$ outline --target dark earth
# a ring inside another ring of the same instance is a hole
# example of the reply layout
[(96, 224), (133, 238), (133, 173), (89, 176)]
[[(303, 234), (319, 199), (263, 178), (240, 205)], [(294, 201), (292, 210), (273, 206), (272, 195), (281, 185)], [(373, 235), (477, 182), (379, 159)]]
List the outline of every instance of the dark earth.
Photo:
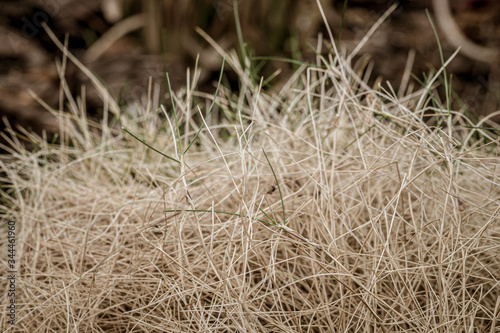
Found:
[[(53, 134), (59, 128), (55, 119), (33, 96), (37, 96), (55, 110), (59, 109), (60, 80), (57, 68), (61, 63), (61, 53), (43, 30), (41, 22), (46, 22), (62, 42), (67, 35), (69, 50), (102, 79), (113, 93), (125, 102), (143, 98), (147, 93), (149, 77), (162, 86), (162, 91), (167, 92), (164, 80), (167, 71), (175, 91), (185, 84), (186, 68), (194, 66), (196, 57), (200, 53), (200, 66), (203, 72), (198, 89), (212, 91), (222, 60), (201, 36), (195, 32), (195, 27), (199, 27), (210, 35), (223, 49), (239, 48), (232, 0), (200, 0), (196, 1), (152, 0), (143, 1), (121, 0), (102, 1), (98, 0), (33, 0), (11, 1), (2, 0), (0, 4), (0, 114), (15, 130), (19, 125), (41, 134), (43, 130)], [(326, 17), (336, 39), (341, 31), (340, 50), (352, 50), (384, 12), (395, 2), (398, 6), (386, 22), (382, 24), (354, 61), (373, 60), (370, 84), (389, 82), (397, 90), (409, 58), (415, 57), (410, 71), (420, 79), (432, 70), (441, 67), (441, 62), (435, 36), (426, 13), (428, 8), (434, 22), (431, 0), (411, 1), (349, 0), (342, 25), (343, 1), (322, 1)], [(313, 61), (315, 54), (308, 45), (317, 45), (318, 32), (328, 39), (327, 31), (317, 8), (316, 1), (266, 0), (259, 1), (239, 0), (237, 4), (243, 35), (250, 53), (257, 56), (273, 56)], [(453, 108), (476, 113), (477, 118), (498, 110), (500, 85), (499, 61), (486, 62), (474, 60), (460, 54), (447, 67), (447, 73), (453, 76), (453, 87), (457, 94)], [(458, 0), (452, 2), (453, 15), (462, 32), (475, 43), (500, 49), (500, 1)], [(75, 95), (80, 95), (84, 85), (88, 113), (97, 118), (102, 104), (87, 78), (69, 62), (64, 73), (70, 90)], [(267, 89), (277, 89), (293, 71), (293, 64), (272, 60), (259, 74), (268, 75), (279, 67), (282, 72)], [(118, 28), (122, 22), (130, 31), (105, 47), (97, 48), (96, 43), (114, 27)], [(443, 32), (437, 28), (445, 59), (455, 51)], [(145, 18), (135, 29), (133, 17), (142, 14)], [(236, 78), (228, 72), (228, 77), (237, 88)]]

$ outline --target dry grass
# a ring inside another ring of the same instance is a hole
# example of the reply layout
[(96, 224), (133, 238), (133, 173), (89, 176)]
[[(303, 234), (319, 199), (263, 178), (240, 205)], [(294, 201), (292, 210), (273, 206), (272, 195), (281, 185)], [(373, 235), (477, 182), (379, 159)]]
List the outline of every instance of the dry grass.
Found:
[[(486, 130), (464, 127), (472, 124), (463, 115), (431, 107), (429, 91), (405, 92), (403, 99), (369, 88), (339, 55), (322, 63), (323, 67), (303, 67), (278, 94), (263, 93), (250, 80), (233, 53), (226, 60), (241, 78), (241, 90), (236, 94), (221, 87), (214, 110), (185, 157), (180, 155), (203, 123), (198, 112), (206, 114), (213, 98), (189, 88), (175, 95), (178, 129), (171, 109), (169, 122), (161, 108), (130, 106), (115, 116), (121, 126), (182, 163), (177, 163), (150, 150), (111, 121), (98, 124), (86, 119), (83, 103), (70, 103), (72, 114), (61, 115), (61, 144), (53, 144), (25, 132), (37, 149), (28, 152), (12, 137), (11, 154), (0, 156), (3, 187), (1, 209), (4, 219), (17, 221), (17, 325), (8, 325), (4, 306), (0, 324), (9, 332), (428, 332), (499, 332), (500, 298), (500, 204), (498, 142)], [(422, 120), (434, 113), (438, 127)], [(192, 75), (190, 87), (195, 87), (197, 74)], [(2, 293), (1, 304), (9, 302), (6, 294)], [(7, 266), (2, 256), (2, 270)]]

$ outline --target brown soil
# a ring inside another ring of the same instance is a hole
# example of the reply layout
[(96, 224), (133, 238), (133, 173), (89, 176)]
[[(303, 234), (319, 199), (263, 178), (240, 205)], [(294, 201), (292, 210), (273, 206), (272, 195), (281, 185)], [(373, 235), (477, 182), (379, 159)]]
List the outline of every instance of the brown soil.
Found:
[[(125, 18), (129, 13), (110, 19), (100, 0), (78, 1), (54, 1), (52, 6), (47, 6), (47, 1), (24, 0), (20, 1), (1, 1), (0, 10), (0, 114), (6, 117), (13, 127), (20, 125), (39, 132), (43, 129), (53, 132), (57, 129), (57, 123), (32, 95), (37, 96), (53, 108), (58, 109), (60, 81), (55, 60), (60, 58), (60, 53), (46, 35), (38, 22), (46, 21), (62, 41), (67, 33), (70, 51), (83, 60), (89, 46), (113, 26), (113, 21)], [(200, 62), (205, 74), (200, 83), (210, 89), (221, 59), (206, 50), (210, 48), (194, 31), (194, 26), (200, 26), (225, 49), (239, 48), (233, 20), (232, 1), (201, 1), (202, 5), (186, 1), (183, 5), (170, 1), (164, 1), (158, 24), (166, 27), (166, 56), (155, 55), (150, 51), (162, 46), (160, 41), (152, 39), (151, 33), (141, 35), (137, 30), (114, 43), (98, 58), (85, 64), (101, 78), (114, 93), (128, 101), (145, 96), (150, 78), (164, 86), (164, 72), (168, 72), (174, 89), (180, 89), (185, 81), (185, 68), (194, 65), (196, 54), (201, 53)], [(433, 68), (440, 68), (441, 62), (436, 40), (424, 9), (433, 7), (430, 0), (420, 1), (399, 1), (400, 5), (364, 46), (354, 61), (374, 60), (371, 81), (390, 82), (397, 90), (410, 55), (414, 52), (414, 60), (411, 70), (420, 79)], [(314, 54), (307, 44), (317, 45), (318, 31), (327, 35), (315, 2), (311, 0), (294, 5), (289, 1), (261, 2), (239, 2), (240, 17), (244, 38), (257, 55), (291, 56), (299, 48), (304, 60), (313, 59)], [(467, 108), (482, 115), (498, 110), (498, 91), (500, 75), (492, 64), (477, 62), (459, 54), (450, 64), (447, 73), (453, 75), (453, 86)], [(500, 44), (500, 24), (495, 24), (500, 16), (500, 5), (493, 1), (462, 0), (453, 2), (453, 10), (462, 31), (475, 42), (494, 47)], [(343, 27), (341, 49), (352, 50), (391, 4), (387, 1), (350, 0)], [(335, 36), (340, 32), (343, 1), (330, 2), (322, 0), (327, 18)], [(89, 86), (88, 79), (68, 63), (65, 76), (70, 89), (79, 96), (83, 85)], [(101, 102), (95, 92), (87, 86), (86, 102), (90, 114), (98, 116)], [(455, 50), (448, 43), (445, 36), (439, 32), (446, 60)], [(291, 65), (273, 62), (274, 68), (281, 67), (283, 80), (292, 73)], [(129, 3), (125, 8), (132, 13), (149, 10)], [(454, 103), (454, 109), (464, 108), (462, 103)], [(299, 45), (293, 46), (298, 37)], [(279, 79), (273, 83), (279, 87)]]

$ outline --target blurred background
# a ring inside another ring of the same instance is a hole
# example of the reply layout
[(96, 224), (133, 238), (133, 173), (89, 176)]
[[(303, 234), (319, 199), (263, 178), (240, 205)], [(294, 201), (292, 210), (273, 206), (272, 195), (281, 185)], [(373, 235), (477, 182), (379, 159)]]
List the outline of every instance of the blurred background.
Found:
[[(315, 0), (84, 0), (1, 0), (0, 8), (0, 113), (14, 128), (19, 125), (39, 133), (43, 130), (54, 133), (58, 128), (56, 121), (29, 93), (29, 88), (51, 107), (58, 109), (60, 81), (57, 66), (61, 53), (43, 30), (41, 22), (46, 22), (62, 42), (67, 35), (69, 50), (100, 78), (122, 103), (139, 100), (147, 94), (149, 78), (161, 87), (162, 94), (169, 90), (165, 85), (165, 72), (169, 73), (174, 90), (182, 89), (186, 81), (186, 68), (194, 66), (197, 55), (202, 73), (197, 89), (212, 92), (222, 59), (194, 29), (199, 26), (225, 50), (235, 49), (241, 53), (235, 21), (236, 11), (240, 23), (246, 52), (255, 59), (259, 57), (275, 57), (265, 62), (256, 59), (252, 64), (257, 74), (267, 77), (277, 70), (281, 72), (265, 89), (279, 89), (296, 68), (296, 64), (275, 59), (283, 58), (314, 63), (319, 33), (328, 41), (326, 28)], [(414, 74), (410, 79), (418, 88), (430, 71), (442, 67), (436, 39), (425, 9), (428, 9), (435, 24), (446, 60), (457, 49), (447, 33), (437, 23), (432, 0), (411, 1), (355, 0), (320, 0), (328, 23), (343, 53), (353, 50), (379, 18), (395, 3), (398, 7), (378, 29), (353, 60), (354, 69), (370, 74), (370, 84), (392, 85), (397, 91), (406, 68)], [(460, 54), (448, 65), (447, 74), (453, 76), (453, 87), (456, 93), (453, 107), (473, 113), (477, 118), (498, 110), (500, 86), (499, 58), (478, 59)], [(500, 1), (474, 0), (449, 0), (454, 20), (460, 30), (471, 42), (500, 51)], [(66, 70), (66, 79), (72, 92), (79, 96), (84, 84), (88, 114), (98, 117), (102, 104), (86, 76), (69, 63)], [(228, 71), (228, 83), (237, 87), (237, 78)]]

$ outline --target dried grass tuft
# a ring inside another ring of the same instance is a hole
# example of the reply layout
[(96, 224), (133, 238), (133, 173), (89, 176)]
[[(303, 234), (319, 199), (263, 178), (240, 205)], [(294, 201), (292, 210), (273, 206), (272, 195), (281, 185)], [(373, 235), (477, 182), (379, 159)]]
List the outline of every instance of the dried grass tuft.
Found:
[[(235, 54), (228, 54), (226, 59), (242, 80), (238, 94), (221, 87), (214, 108), (187, 154), (181, 155), (202, 124), (213, 97), (189, 89), (174, 96), (177, 115), (137, 105), (128, 107), (115, 119), (138, 138), (182, 163), (164, 158), (110, 122), (94, 123), (87, 119), (81, 102), (70, 116), (60, 115), (62, 143), (54, 144), (25, 132), (37, 149), (27, 152), (13, 135), (11, 153), (0, 158), (3, 187), (1, 209), (3, 217), (17, 222), (17, 325), (8, 325), (5, 306), (2, 310), (1, 325), (9, 332), (463, 332), (498, 332), (500, 306), (499, 143), (486, 129), (476, 128), (462, 114), (432, 107), (429, 91), (425, 89), (398, 98), (388, 92), (370, 89), (339, 55), (316, 66), (302, 67), (278, 94), (262, 92), (240, 66)], [(440, 127), (423, 120), (432, 115)], [(2, 293), (1, 304), (7, 304), (7, 295)]]

